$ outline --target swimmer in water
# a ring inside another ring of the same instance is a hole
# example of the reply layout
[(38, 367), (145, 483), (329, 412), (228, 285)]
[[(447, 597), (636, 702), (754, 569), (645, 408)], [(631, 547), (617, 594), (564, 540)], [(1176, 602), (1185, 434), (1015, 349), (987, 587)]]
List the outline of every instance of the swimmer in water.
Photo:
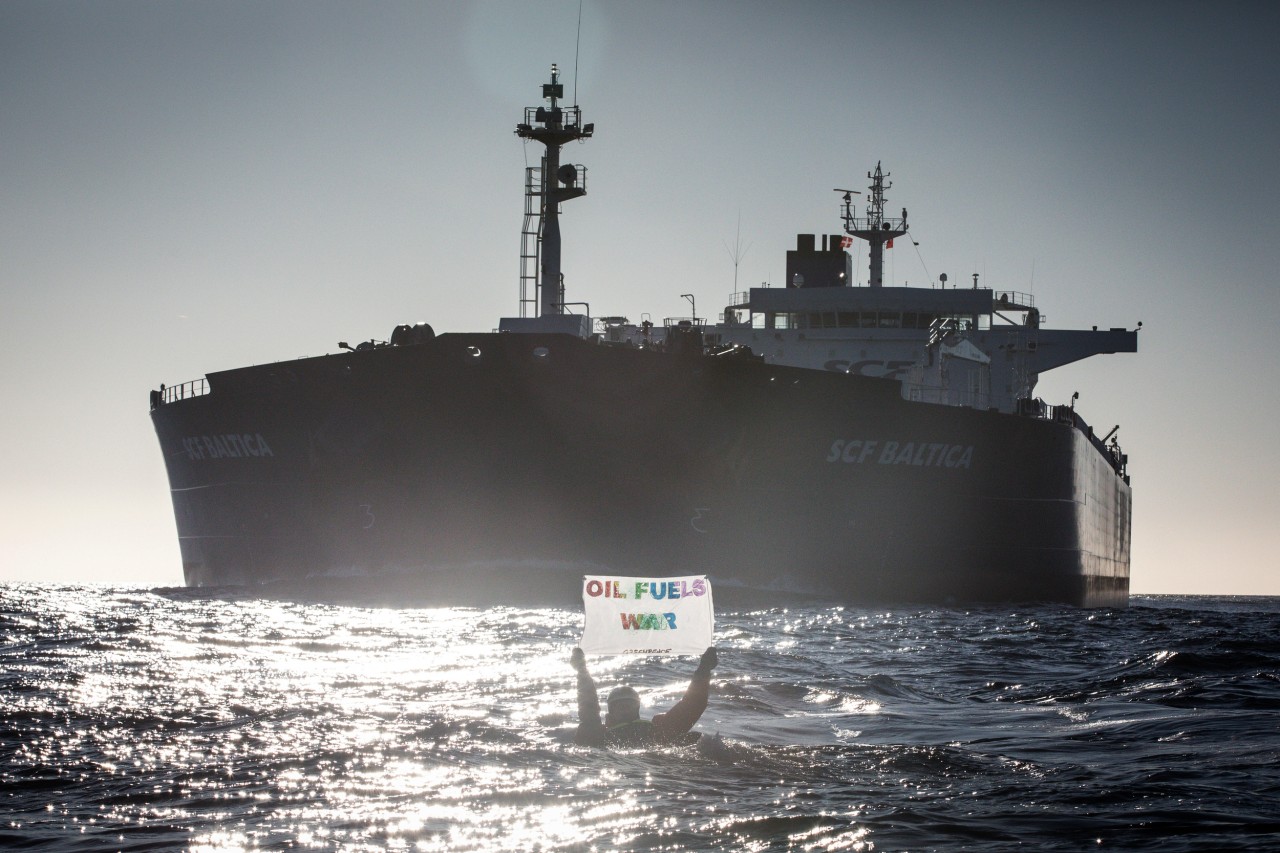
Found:
[(579, 721), (574, 743), (587, 746), (639, 746), (689, 743), (689, 733), (707, 707), (711, 670), (719, 663), (714, 647), (709, 647), (703, 654), (683, 698), (667, 712), (658, 714), (651, 720), (640, 719), (641, 700), (638, 693), (631, 686), (620, 686), (611, 691), (607, 699), (608, 711), (602, 723), (596, 685), (586, 667), (585, 656), (581, 648), (574, 648), (570, 662), (577, 673)]

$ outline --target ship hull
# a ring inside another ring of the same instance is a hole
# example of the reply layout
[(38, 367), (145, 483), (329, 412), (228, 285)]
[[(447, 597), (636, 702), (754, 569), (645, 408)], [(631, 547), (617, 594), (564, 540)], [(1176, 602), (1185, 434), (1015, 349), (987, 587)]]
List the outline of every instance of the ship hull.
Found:
[(892, 381), (770, 365), (754, 359), (607, 347), (565, 335), (477, 334), (210, 374), (209, 393), (157, 406), (151, 414), (167, 464), (187, 585), (277, 585), (318, 591), (344, 577), (384, 586), (422, 603), (572, 602), (583, 570), (637, 575), (709, 574), (717, 587), (770, 600), (787, 595), (842, 602), (1056, 601), (1085, 606), (1125, 606), (1128, 596), (1130, 487), (1092, 438), (1073, 423), (903, 401)]

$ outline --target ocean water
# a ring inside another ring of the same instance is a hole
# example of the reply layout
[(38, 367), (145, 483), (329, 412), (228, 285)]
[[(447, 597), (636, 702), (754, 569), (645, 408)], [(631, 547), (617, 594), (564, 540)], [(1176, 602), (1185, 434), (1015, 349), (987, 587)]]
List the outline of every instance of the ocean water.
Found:
[[(568, 656), (581, 630), (581, 613), (561, 610), (364, 608), (160, 589), (15, 584), (0, 586), (0, 769), (0, 848), (38, 850), (425, 850), (432, 851), (941, 850), (1280, 850), (1280, 598), (1136, 597), (1127, 611), (1008, 606), (977, 609), (794, 608), (717, 613), (718, 667), (700, 730), (720, 737), (677, 749), (605, 751), (571, 745), (576, 706)], [(602, 689), (624, 680), (640, 688), (651, 714), (679, 698), (695, 659), (603, 658), (590, 661)]]

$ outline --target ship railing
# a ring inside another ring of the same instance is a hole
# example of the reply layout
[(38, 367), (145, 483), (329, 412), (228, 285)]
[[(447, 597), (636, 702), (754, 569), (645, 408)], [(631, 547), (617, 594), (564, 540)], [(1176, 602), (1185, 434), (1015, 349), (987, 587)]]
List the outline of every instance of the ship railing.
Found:
[(1108, 460), (1115, 471), (1122, 476), (1126, 476), (1127, 458), (1115, 441), (1109, 445), (1096, 435), (1092, 426), (1085, 421), (1074, 409), (1071, 405), (1048, 405), (1038, 398), (1018, 400), (1018, 413), (1025, 416), (1054, 421), (1069, 425), (1080, 431), (1093, 445), (1104, 458)]
[(205, 395), (210, 392), (207, 378), (201, 378), (172, 386), (161, 385), (160, 390), (152, 392), (152, 409), (159, 405), (173, 403), (186, 399)]
[(993, 294), (994, 300), (994, 307), (998, 310), (1004, 309), (1011, 310), (1026, 310), (1034, 308), (1034, 295), (1015, 291), (998, 291)]
[(670, 328), (680, 327), (682, 326), (700, 328), (704, 327), (708, 322), (708, 318), (704, 317), (670, 317), (664, 318), (663, 325)]
[(906, 219), (894, 217), (868, 217), (849, 217), (846, 221), (848, 229), (852, 231), (891, 231), (901, 233), (906, 231)]
[(730, 294), (730, 300), (727, 307), (732, 308), (745, 308), (749, 307), (750, 301), (750, 291), (743, 291)]
[[(556, 110), (559, 114), (559, 127), (577, 130), (581, 125), (581, 114), (579, 106), (569, 106), (557, 105)], [(547, 122), (552, 116), (552, 110), (544, 107), (526, 107), (525, 112), (525, 124), (531, 126), (537, 123)]]

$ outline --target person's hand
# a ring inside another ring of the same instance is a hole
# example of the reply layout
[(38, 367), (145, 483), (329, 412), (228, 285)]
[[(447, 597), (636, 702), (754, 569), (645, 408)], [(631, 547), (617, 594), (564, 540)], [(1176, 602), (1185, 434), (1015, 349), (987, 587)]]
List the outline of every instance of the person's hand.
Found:
[(714, 647), (708, 647), (701, 656), (697, 672), (703, 673), (710, 673), (714, 667), (718, 664), (718, 657)]
[(586, 672), (585, 654), (580, 647), (575, 647), (571, 655), (570, 662), (575, 671), (582, 673)]

